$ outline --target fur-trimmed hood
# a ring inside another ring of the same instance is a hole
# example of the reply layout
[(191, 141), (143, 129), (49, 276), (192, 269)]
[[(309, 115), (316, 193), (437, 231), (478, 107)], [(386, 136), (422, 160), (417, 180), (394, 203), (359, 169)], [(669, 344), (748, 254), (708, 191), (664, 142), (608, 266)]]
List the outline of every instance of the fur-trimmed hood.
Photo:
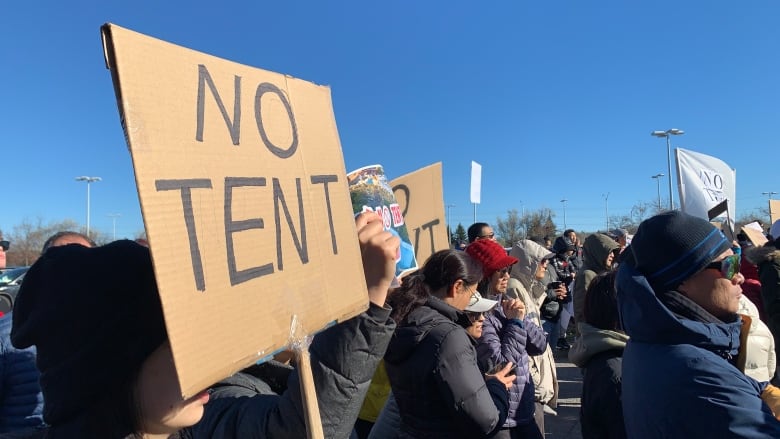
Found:
[(746, 250), (745, 256), (747, 260), (756, 265), (765, 262), (771, 262), (780, 263), (780, 251), (773, 243), (769, 243), (762, 247), (755, 247)]

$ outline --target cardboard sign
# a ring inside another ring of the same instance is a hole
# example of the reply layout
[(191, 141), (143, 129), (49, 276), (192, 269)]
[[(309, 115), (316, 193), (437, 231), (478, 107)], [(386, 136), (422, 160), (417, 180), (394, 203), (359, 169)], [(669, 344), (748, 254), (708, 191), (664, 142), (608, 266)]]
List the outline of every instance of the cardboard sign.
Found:
[(106, 60), (113, 78), (120, 114), (132, 157), (141, 205), (171, 346), (183, 396), (188, 397), (287, 345), (294, 314), (309, 335), (333, 322), (347, 319), (368, 308), (367, 292), (329, 88), (287, 76), (234, 63), (165, 42), (109, 24), (102, 28)]
[(421, 266), (433, 252), (449, 248), (442, 182), (442, 162), (438, 162), (397, 178), (390, 182), (405, 219), (418, 262)]
[(761, 232), (760, 226), (756, 230), (757, 223), (751, 223), (742, 227), (741, 230), (753, 244), (754, 246), (758, 247), (762, 246), (768, 242), (768, 240), (762, 231)]
[(779, 218), (780, 220), (780, 200), (769, 200), (770, 217), (771, 223), (772, 224), (774, 224)]

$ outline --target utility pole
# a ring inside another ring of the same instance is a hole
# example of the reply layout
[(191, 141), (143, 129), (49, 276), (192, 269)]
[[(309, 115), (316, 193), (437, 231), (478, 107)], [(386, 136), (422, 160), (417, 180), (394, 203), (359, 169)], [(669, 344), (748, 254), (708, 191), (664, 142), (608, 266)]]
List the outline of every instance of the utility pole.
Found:
[(111, 213), (106, 215), (112, 219), (113, 236), (112, 241), (116, 241), (116, 219), (122, 215), (118, 213)]
[(448, 237), (448, 241), (451, 247), (452, 241), (452, 233), (454, 233), (454, 230), (452, 229), (452, 225), (450, 221), (450, 208), (452, 207), (456, 207), (456, 205), (452, 204), (448, 204), (446, 205), (447, 213), (446, 211), (447, 217), (446, 219), (447, 223)]
[(568, 227), (567, 228), (566, 213), (566, 203), (568, 200), (564, 198), (565, 199), (560, 200), (560, 201), (563, 205), (563, 213), (564, 225), (564, 229), (565, 231)]
[(87, 211), (86, 222), (86, 234), (89, 238), (90, 234), (90, 186), (92, 182), (102, 181), (101, 177), (80, 176), (75, 178), (76, 181), (83, 181), (87, 183), (87, 203), (86, 207)]

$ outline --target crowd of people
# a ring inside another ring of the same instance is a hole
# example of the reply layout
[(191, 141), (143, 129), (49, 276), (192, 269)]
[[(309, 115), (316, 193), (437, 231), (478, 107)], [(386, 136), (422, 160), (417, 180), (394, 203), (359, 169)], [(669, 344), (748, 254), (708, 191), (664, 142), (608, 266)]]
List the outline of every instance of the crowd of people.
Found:
[[(573, 229), (549, 241), (523, 239), (504, 249), (487, 223), (474, 223), (468, 230), (468, 246), (437, 251), (395, 288), (395, 256), (400, 243), (375, 213), (364, 213), (355, 218), (368, 292), (369, 310), (317, 334), (309, 347), (324, 435), (329, 438), (545, 438), (545, 418), (554, 423), (559, 389), (553, 350), (566, 354), (583, 372), (580, 424), (583, 438), (780, 437), (780, 393), (775, 350), (780, 338), (780, 220), (770, 228), (770, 242), (758, 248), (743, 238), (733, 242), (706, 220), (671, 210), (642, 222), (633, 237), (623, 230), (591, 234), (581, 241)], [(24, 280), (11, 312), (0, 319), (0, 438), (306, 438), (303, 404), (295, 358), (286, 355), (249, 367), (187, 399), (181, 398), (147, 243), (122, 240), (99, 246), (78, 232), (61, 232), (50, 238)]]

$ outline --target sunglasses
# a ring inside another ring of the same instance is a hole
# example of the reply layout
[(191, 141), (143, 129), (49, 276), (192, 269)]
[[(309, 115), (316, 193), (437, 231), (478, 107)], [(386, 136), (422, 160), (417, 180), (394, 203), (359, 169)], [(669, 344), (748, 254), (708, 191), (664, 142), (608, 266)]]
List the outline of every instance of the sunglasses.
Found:
[(474, 323), (478, 321), (483, 317), (483, 313), (477, 312), (465, 311), (465, 313), (471, 323)]
[(499, 273), (501, 277), (511, 273), (512, 266), (511, 265), (509, 266), (498, 270), (495, 272)]
[(741, 260), (740, 255), (736, 254), (732, 254), (723, 259), (719, 261), (713, 262), (709, 264), (704, 268), (709, 269), (715, 269), (719, 270), (724, 278), (728, 280), (732, 280), (735, 275), (739, 273)]
[(478, 238), (483, 238), (492, 239), (496, 236), (495, 235), (494, 233), (489, 233), (491, 234), (483, 235), (478, 236)]

